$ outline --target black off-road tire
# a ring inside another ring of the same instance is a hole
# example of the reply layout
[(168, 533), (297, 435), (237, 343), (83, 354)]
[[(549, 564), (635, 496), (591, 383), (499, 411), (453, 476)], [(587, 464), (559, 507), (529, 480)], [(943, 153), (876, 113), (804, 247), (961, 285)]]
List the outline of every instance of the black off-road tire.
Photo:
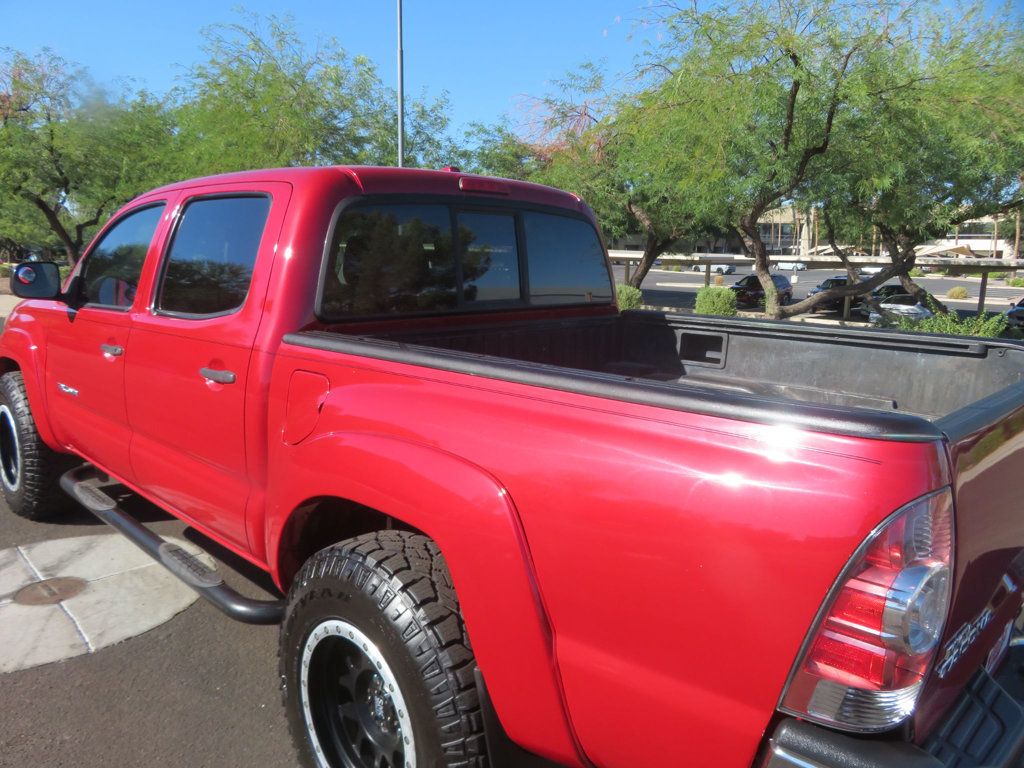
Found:
[(12, 371), (0, 376), (0, 489), (8, 506), (16, 515), (32, 520), (44, 520), (60, 515), (72, 507), (69, 497), (59, 488), (60, 475), (75, 464), (74, 457), (53, 451), (41, 439), (36, 428), (20, 371)]
[[(446, 563), (435, 543), (424, 536), (400, 531), (382, 531), (353, 538), (318, 552), (307, 561), (291, 586), (279, 644), (279, 668), (289, 729), (303, 766), (340, 768), (408, 768), (486, 768), (488, 761), (480, 705), (474, 678), (475, 662)], [(399, 755), (389, 738), (411, 751)], [(398, 694), (387, 691), (393, 683)]]

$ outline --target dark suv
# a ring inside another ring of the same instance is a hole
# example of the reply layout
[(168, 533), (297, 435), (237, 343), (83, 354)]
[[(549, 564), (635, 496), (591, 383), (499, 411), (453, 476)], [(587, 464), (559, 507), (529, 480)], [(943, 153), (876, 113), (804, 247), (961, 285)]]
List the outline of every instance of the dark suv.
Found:
[[(829, 289), (844, 286), (849, 282), (847, 276), (834, 276), (824, 280), (808, 292), (808, 297), (815, 295)], [(840, 296), (829, 299), (814, 306), (811, 311), (813, 312), (822, 311), (842, 311), (845, 298)]]
[[(744, 306), (759, 306), (764, 304), (765, 299), (763, 289), (756, 274), (750, 274), (738, 281), (730, 287), (736, 295), (737, 304)], [(771, 278), (779, 294), (779, 302), (784, 305), (792, 302), (792, 286), (788, 278), (780, 275), (772, 275)]]

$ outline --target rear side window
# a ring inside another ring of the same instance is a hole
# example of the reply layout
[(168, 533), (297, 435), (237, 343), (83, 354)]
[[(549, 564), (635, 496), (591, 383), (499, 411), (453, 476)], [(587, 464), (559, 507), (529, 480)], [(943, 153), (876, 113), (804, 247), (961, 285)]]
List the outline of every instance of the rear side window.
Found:
[(80, 273), (82, 297), (84, 303), (116, 308), (129, 308), (134, 299), (139, 279), (149, 246), (164, 209), (164, 204), (159, 204), (132, 212), (123, 217), (107, 231), (85, 259)]
[(331, 243), (322, 291), (321, 314), (330, 317), (345, 315), (379, 315), (439, 311), (455, 308), (457, 304), (457, 280), (452, 245), (450, 211), (445, 205), (373, 205), (348, 210), (339, 218)]
[(568, 217), (529, 211), (524, 213), (531, 304), (565, 304), (589, 302), (610, 302), (611, 288), (603, 251), (596, 232), (588, 222)]
[(231, 197), (202, 198), (189, 202), (184, 209), (166, 257), (156, 305), (157, 310), (170, 313), (205, 316), (224, 314), (237, 310), (243, 305), (248, 292), (256, 257), (270, 207), (270, 199), (264, 195)]

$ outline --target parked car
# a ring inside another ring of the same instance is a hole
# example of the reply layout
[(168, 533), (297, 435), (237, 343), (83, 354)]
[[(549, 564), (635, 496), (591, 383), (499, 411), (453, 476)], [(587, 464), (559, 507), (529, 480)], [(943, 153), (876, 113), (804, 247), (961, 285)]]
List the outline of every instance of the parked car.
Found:
[[(744, 277), (729, 287), (736, 293), (737, 305), (748, 307), (764, 305), (764, 291), (756, 274), (752, 274)], [(781, 304), (788, 304), (792, 302), (792, 286), (788, 278), (778, 275), (772, 275), (772, 280), (779, 294), (779, 300)]]
[(1019, 300), (1010, 304), (1010, 308), (1004, 312), (1007, 318), (1007, 323), (1009, 327), (1016, 328), (1020, 328), (1024, 327), (1024, 297)]
[[(280, 625), (277, 678), (298, 761), (307, 768), (402, 767), (797, 768), (1017, 765), (1024, 735), (1018, 632), (1024, 588), (1024, 526), (1018, 480), (1024, 473), (1024, 345), (1004, 340), (918, 337), (881, 331), (620, 309), (594, 215), (577, 197), (548, 187), (452, 172), (370, 167), (320, 167), (237, 173), (170, 184), (131, 200), (103, 227), (63, 285), (53, 261), (14, 268), (11, 290), (22, 299), (0, 334), (0, 490), (11, 512), (32, 520), (61, 515), (62, 489), (233, 619)], [(256, 601), (233, 590), (216, 571), (137, 521), (118, 501), (128, 487), (270, 576), (282, 595)], [(68, 695), (151, 708), (158, 723), (166, 674), (189, 660), (157, 657), (151, 675), (91, 676)], [(125, 765), (188, 762), (141, 745)], [(753, 275), (734, 288), (753, 302), (759, 288)], [(209, 764), (242, 765), (245, 756), (225, 755)], [(792, 295), (784, 276), (772, 276), (785, 301)], [(240, 702), (223, 701), (229, 721)]]
[(805, 271), (808, 267), (802, 262), (778, 262), (774, 264), (777, 269), (787, 271)]
[[(815, 295), (831, 288), (843, 286), (847, 285), (848, 279), (846, 276), (840, 275), (827, 278), (813, 288), (808, 293), (808, 297)], [(826, 311), (842, 311), (844, 303), (844, 297), (835, 297), (823, 301), (812, 308), (811, 312)]]
[[(734, 264), (711, 264), (711, 271), (720, 274), (731, 274), (735, 273), (736, 269)], [(698, 272), (702, 272), (706, 271), (706, 264), (695, 264), (691, 267), (691, 271)]]
[[(883, 301), (891, 297), (899, 295), (906, 295), (906, 291), (901, 284), (887, 284), (875, 289), (871, 292), (871, 298), (877, 301)], [(864, 297), (859, 297), (861, 302), (857, 307), (857, 311), (865, 317), (868, 317), (872, 311), (870, 306), (864, 299)]]
[[(886, 312), (913, 319), (925, 319), (933, 316), (932, 312), (926, 307), (921, 304), (915, 296), (908, 294), (899, 294), (890, 296), (879, 303), (879, 307)], [(884, 316), (872, 310), (869, 314), (869, 320), (873, 323), (880, 322)]]

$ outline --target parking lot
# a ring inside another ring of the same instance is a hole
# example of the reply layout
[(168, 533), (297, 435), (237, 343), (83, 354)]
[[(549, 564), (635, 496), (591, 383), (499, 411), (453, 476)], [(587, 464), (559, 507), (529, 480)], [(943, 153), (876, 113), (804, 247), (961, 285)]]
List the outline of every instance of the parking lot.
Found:
[[(677, 271), (655, 268), (649, 272), (642, 285), (645, 301), (648, 305), (693, 309), (697, 291), (704, 285), (704, 274), (690, 271)], [(914, 279), (924, 288), (953, 309), (970, 312), (976, 312), (981, 281), (979, 277), (953, 277), (926, 275)], [(1003, 312), (1012, 300), (1024, 298), (1024, 288), (1008, 287), (1003, 280), (990, 280), (986, 292), (986, 310), (990, 312)], [(843, 275), (841, 270), (807, 270), (796, 272), (780, 272), (786, 276), (794, 276), (794, 300), (804, 299), (810, 290), (826, 278)], [(724, 285), (730, 285), (753, 272), (749, 266), (737, 267), (736, 273), (722, 275)], [(946, 299), (946, 294), (953, 286), (963, 286), (968, 292), (968, 298), (959, 300)], [(623, 267), (615, 267), (616, 281), (623, 282)], [(887, 282), (894, 283), (899, 282), (894, 279)]]
[[(0, 675), (0, 766), (72, 766), (83, 768), (144, 765), (153, 768), (189, 766), (292, 766), (295, 762), (280, 703), (276, 656), (277, 628), (247, 626), (228, 619), (200, 600), (163, 625), (123, 643), (66, 661)], [(13, 516), (0, 500), (0, 550), (60, 538), (107, 535), (112, 531), (83, 510), (54, 523), (33, 523)], [(136, 501), (131, 508), (159, 534), (200, 542), (200, 536), (148, 504)], [(241, 568), (251, 580), (230, 569), (222, 569), (227, 582), (249, 596), (267, 595), (266, 580), (214, 545), (209, 551)]]

